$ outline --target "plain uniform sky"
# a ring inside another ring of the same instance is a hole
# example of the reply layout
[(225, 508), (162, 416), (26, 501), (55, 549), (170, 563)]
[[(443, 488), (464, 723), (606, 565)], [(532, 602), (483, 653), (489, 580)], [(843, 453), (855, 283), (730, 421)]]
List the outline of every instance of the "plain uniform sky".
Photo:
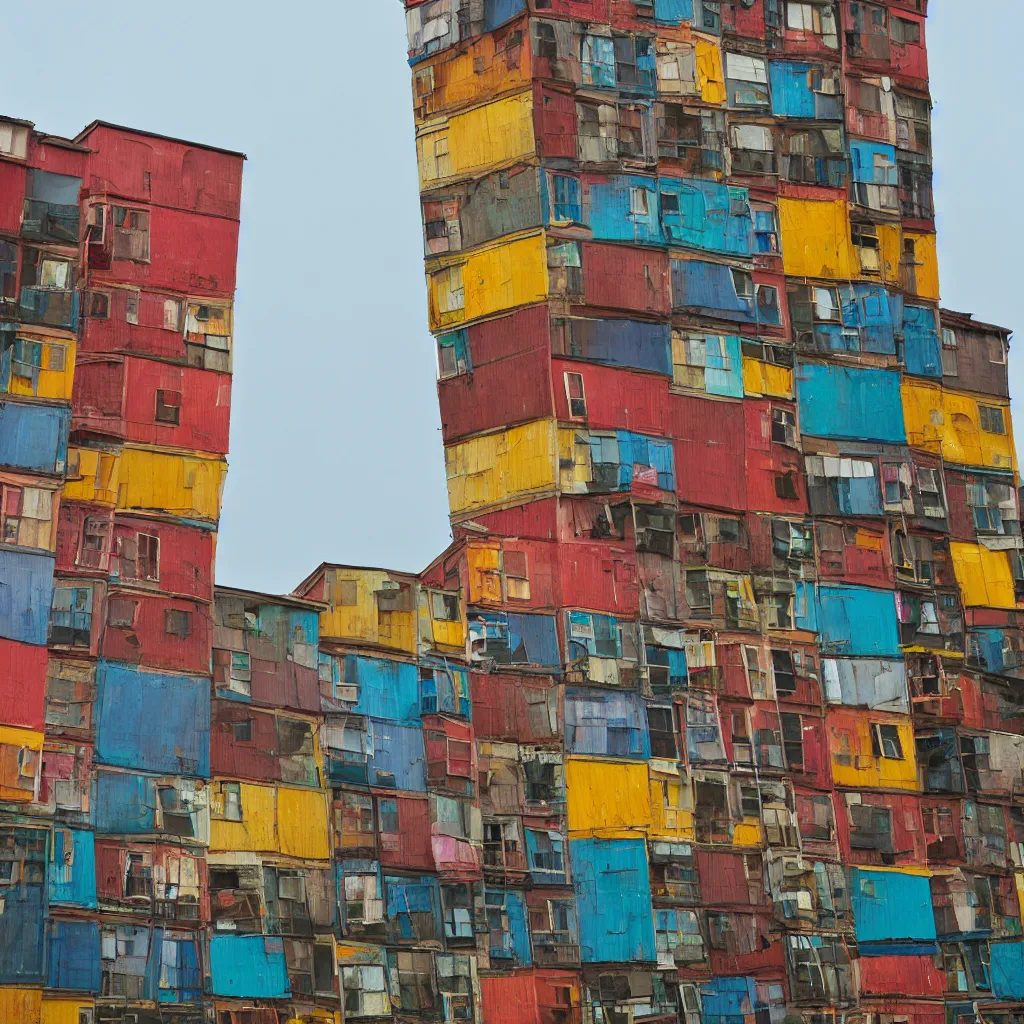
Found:
[[(286, 593), (323, 560), (417, 571), (450, 540), (432, 342), (428, 332), (404, 18), (399, 0), (293, 2), (285, 8), (225, 0), (146, 5), (110, 0), (88, 9), (63, 2), (47, 20), (44, 68), (36, 45), (7, 46), (1, 112), (31, 120), (43, 131), (71, 136), (95, 118), (246, 152), (238, 275), (230, 465), (218, 546), (217, 580), (222, 584)], [(1017, 41), (1024, 30), (1024, 4), (1016, 0), (932, 0), (928, 29), (932, 91), (941, 284), (944, 305), (1011, 328), (1017, 325), (1021, 288), (1016, 239), (1024, 237), (1024, 207), (1007, 195), (1021, 151), (1015, 136), (1022, 71)], [(30, 5), (15, 6), (4, 15), (7, 40), (37, 40), (40, 21)], [(1017, 402), (1024, 394), (1024, 326), (1021, 350), (1011, 349), (1011, 387)], [(1019, 437), (1024, 438), (1024, 414), (1017, 407)]]

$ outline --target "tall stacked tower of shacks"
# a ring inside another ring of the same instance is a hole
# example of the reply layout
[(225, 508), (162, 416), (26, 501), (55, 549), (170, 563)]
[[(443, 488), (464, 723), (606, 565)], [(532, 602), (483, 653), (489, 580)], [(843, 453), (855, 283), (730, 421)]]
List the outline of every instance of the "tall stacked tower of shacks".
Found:
[(1024, 1024), (1024, 570), (1007, 381), (1008, 330), (938, 306), (923, 2), (754, 0), (407, 0), (428, 277), (454, 541), (422, 574), (325, 562), (286, 596), (213, 585), (214, 549), (227, 442), (241, 155), (97, 122), (70, 141), (0, 118), (0, 1021), (33, 1024), (907, 1024)]
[(466, 599), (486, 926), (478, 963), (482, 1019), (503, 1024), (625, 1024), (643, 1019), (729, 1024), (847, 1019), (885, 1024), (1020, 1020), (1024, 984), (1019, 890), (1024, 886), (1024, 775), (1019, 604), (1024, 582), (1007, 375), (1008, 331), (940, 308), (933, 201), (925, 0), (406, 0), (431, 328), (437, 340), (441, 418), (455, 543), (423, 578), (460, 589)]

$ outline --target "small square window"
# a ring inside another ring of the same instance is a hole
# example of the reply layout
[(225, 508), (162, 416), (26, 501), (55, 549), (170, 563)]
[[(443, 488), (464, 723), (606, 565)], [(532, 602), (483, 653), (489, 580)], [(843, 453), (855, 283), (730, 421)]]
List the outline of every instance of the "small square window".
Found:
[(190, 636), (192, 631), (192, 612), (174, 609), (167, 609), (164, 616), (165, 622), (165, 634), (184, 638)]
[(357, 580), (338, 580), (336, 594), (334, 605), (341, 607), (355, 607), (357, 604)]
[(90, 291), (88, 295), (89, 308), (88, 315), (89, 319), (105, 319), (109, 318), (110, 303), (110, 295), (104, 292)]
[(173, 425), (180, 425), (181, 392), (157, 389), (156, 398), (155, 421)]
[(247, 719), (233, 723), (233, 737), (235, 742), (250, 742), (253, 737), (253, 723), (252, 719)]
[(134, 600), (118, 598), (111, 598), (107, 604), (107, 625), (116, 628), (132, 628), (134, 624), (135, 613), (138, 603)]
[(243, 820), (240, 787), (240, 782), (221, 782), (221, 792), (223, 803), (223, 816), (224, 820), (240, 822)]
[(1003, 413), (1003, 409), (998, 407), (979, 405), (979, 412), (981, 429), (983, 432), (995, 434), (1005, 434), (1005, 426)]

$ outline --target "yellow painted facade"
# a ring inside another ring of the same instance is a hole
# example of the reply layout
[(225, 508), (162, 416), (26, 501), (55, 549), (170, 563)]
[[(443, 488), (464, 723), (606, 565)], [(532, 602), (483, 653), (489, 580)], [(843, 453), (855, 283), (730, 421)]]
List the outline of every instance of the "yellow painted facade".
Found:
[(229, 821), (223, 818), (223, 797), (219, 795), (221, 780), (214, 780), (210, 829), (210, 852), (226, 852), (231, 851), (278, 854), (306, 859), (327, 860), (331, 854), (328, 827), (328, 806), (326, 794), (318, 790), (239, 783), (242, 821)]
[(39, 362), (35, 367), (35, 378), (18, 375), (15, 370), (20, 364), (12, 361), (12, 370), (6, 391), (10, 395), (69, 402), (71, 398), (77, 346), (71, 337), (27, 336), (19, 331), (17, 342), (38, 349)]
[(652, 824), (650, 787), (647, 762), (619, 762), (571, 757), (566, 760), (565, 773), (568, 798), (567, 813), (570, 838), (627, 838), (648, 832)]
[[(433, 647), (448, 649), (454, 652), (462, 653), (465, 649), (466, 633), (465, 612), (458, 593), (447, 595), (445, 591), (421, 588), (418, 597), (418, 625), (420, 642)], [(459, 613), (456, 619), (442, 618), (437, 611), (445, 606), (444, 596), (454, 597), (459, 603)]]
[(793, 398), (793, 369), (777, 365), (743, 356), (743, 382), (745, 395), (754, 396), (765, 396), (783, 398)]
[(567, 434), (571, 448), (572, 431), (558, 431), (555, 420), (537, 420), (496, 433), (470, 439), (447, 447), (445, 453), (450, 511), (457, 514), (501, 503), (520, 496), (554, 490), (556, 482), (556, 442), (561, 434)]
[(63, 496), (69, 500), (80, 501), (112, 507), (116, 505), (120, 475), (120, 453), (110, 449), (80, 448), (72, 446), (68, 450), (68, 473), (63, 489)]
[(117, 509), (139, 511), (162, 511), (186, 518), (216, 522), (219, 517), (223, 485), (227, 469), (227, 462), (221, 458), (163, 452), (149, 448), (126, 446), (121, 453)]
[(992, 551), (984, 546), (957, 542), (950, 542), (950, 551), (956, 577), (961, 593), (962, 602), (967, 607), (1017, 608), (1014, 585), (1008, 551)]
[(650, 772), (651, 838), (673, 841), (690, 841), (694, 839), (692, 804), (692, 795), (684, 775), (659, 771), (651, 763)]
[(860, 261), (852, 246), (846, 200), (827, 201), (779, 198), (779, 217), (784, 270), (786, 275), (827, 279), (847, 280), (860, 276)]
[(718, 44), (705, 39), (698, 39), (695, 44), (697, 84), (704, 102), (711, 105), (723, 105), (726, 101), (726, 90), (721, 50)]
[(410, 653), (416, 653), (417, 629), (417, 600), (412, 594), (383, 608), (377, 595), (389, 592), (394, 581), (392, 575), (382, 570), (344, 567), (328, 569), (324, 585), (324, 598), (329, 608), (320, 614), (320, 635), (325, 640), (348, 640), (384, 646)]
[(90, 1008), (95, 1004), (90, 1000), (52, 998), (46, 997), (41, 1004), (41, 1024), (80, 1024), (81, 1018), (79, 1010)]
[(829, 742), (833, 779), (836, 786), (856, 789), (879, 788), (912, 791), (919, 791), (913, 724), (902, 720), (886, 720), (885, 725), (895, 725), (903, 755), (901, 759), (882, 757), (873, 755), (872, 735), (873, 721), (863, 716), (848, 717), (843, 718), (843, 729), (838, 729), (834, 726), (829, 727)]
[(457, 108), (530, 85), (529, 49), (520, 47), (520, 60), (511, 59), (506, 50), (498, 54), (494, 37), (487, 33), (470, 41), (453, 56), (450, 50), (415, 66), (413, 77), (414, 98), (418, 111), (424, 112), (417, 118), (419, 123), (439, 110)]
[(542, 301), (548, 295), (548, 280), (546, 246), (543, 234), (534, 234), (512, 240), (487, 245), (471, 253), (443, 258), (428, 265), (428, 302), (432, 330), (440, 330), (518, 307)]
[[(980, 401), (970, 394), (946, 389), (939, 385), (905, 379), (901, 387), (904, 418), (908, 442), (911, 446), (942, 456), (944, 460), (952, 463), (1004, 470), (1017, 468), (1008, 401), (992, 396)], [(979, 404), (1003, 410), (1004, 433), (992, 433), (982, 430)]]
[(11, 1024), (41, 1024), (42, 1000), (42, 989), (10, 988), (2, 987), (0, 991), (0, 1021), (7, 1022)]
[(500, 99), (424, 125), (418, 133), (417, 151), (421, 189), (433, 188), (446, 181), (478, 176), (513, 162), (535, 155), (532, 92), (526, 92)]
[(35, 795), (35, 786), (41, 770), (41, 759), (44, 737), (42, 733), (16, 727), (0, 726), (0, 800), (21, 803), (30, 803)]

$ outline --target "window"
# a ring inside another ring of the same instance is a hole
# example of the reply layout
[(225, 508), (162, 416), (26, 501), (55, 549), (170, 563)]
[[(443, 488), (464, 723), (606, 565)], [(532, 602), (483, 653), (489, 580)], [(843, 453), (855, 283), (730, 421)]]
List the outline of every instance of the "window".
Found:
[(233, 738), (234, 742), (251, 742), (253, 737), (253, 719), (245, 719), (245, 720), (234, 722), (232, 726)]
[(630, 190), (630, 212), (631, 216), (645, 218), (649, 216), (649, 193), (646, 188), (632, 187)]
[(146, 262), (150, 259), (149, 244), (150, 214), (146, 211), (119, 206), (111, 206), (111, 220), (114, 231), (113, 258)]
[(558, 50), (554, 26), (545, 22), (534, 22), (535, 36), (535, 56), (544, 59), (558, 59)]
[(775, 143), (771, 129), (765, 126), (740, 124), (731, 126), (730, 133), (732, 156), (732, 168), (734, 174), (776, 174), (776, 164)]
[(780, 713), (780, 720), (786, 764), (790, 770), (803, 770), (804, 764), (803, 741), (803, 729), (801, 715), (789, 713)]
[(775, 649), (771, 651), (774, 686), (778, 696), (785, 697), (793, 696), (796, 691), (796, 680), (793, 655), (792, 651), (787, 649)]
[(458, 264), (438, 270), (431, 275), (437, 306), (437, 312), (442, 315), (459, 313), (464, 310), (465, 298), (463, 279), (463, 265)]
[(772, 407), (772, 416), (771, 438), (773, 443), (779, 443), (791, 447), (796, 447), (797, 443), (796, 436), (796, 422), (794, 412), (786, 408)]
[(768, 689), (768, 676), (762, 665), (761, 649), (754, 646), (744, 646), (743, 651), (745, 668), (751, 696), (757, 699), (766, 699), (770, 697)]
[(701, 28), (707, 31), (714, 32), (720, 31), (721, 27), (721, 0), (699, 0), (701, 17)]
[(851, 223), (851, 236), (852, 244), (857, 248), (862, 273), (879, 274), (881, 269), (880, 244), (876, 225), (869, 224)]
[(893, 16), (890, 21), (890, 38), (893, 43), (900, 45), (919, 45), (921, 41), (921, 26), (919, 22)]
[(50, 643), (60, 646), (89, 647), (91, 634), (92, 598), (92, 587), (67, 587), (57, 585), (53, 592), (50, 622)]
[[(180, 300), (170, 299), (165, 299), (163, 309), (163, 329), (176, 332), (181, 331), (181, 318), (182, 306)], [(198, 307), (197, 319), (201, 319), (201, 313), (209, 307)]]
[(549, 273), (549, 286), (554, 294), (581, 294), (583, 290), (582, 251), (579, 242), (560, 242), (547, 245), (547, 265)]
[(795, 474), (792, 473), (776, 474), (774, 480), (775, 492), (777, 497), (782, 500), (797, 500), (799, 496), (796, 485)]
[(460, 617), (459, 599), (457, 594), (452, 594), (437, 592), (431, 592), (432, 616), (437, 621), (459, 621)]
[(138, 605), (137, 601), (121, 598), (110, 598), (107, 603), (107, 625), (116, 628), (132, 628), (134, 624), (135, 613)]
[(341, 579), (336, 581), (332, 590), (332, 604), (336, 607), (355, 607), (357, 604), (357, 580), (347, 580)]
[(872, 723), (872, 751), (875, 756), (896, 760), (904, 760), (904, 755), (898, 729), (895, 725)]
[(505, 580), (506, 598), (512, 600), (528, 600), (530, 596), (530, 585), (528, 573), (528, 557), (526, 552), (506, 550), (502, 554), (502, 563)]
[(775, 207), (752, 207), (752, 216), (754, 224), (755, 251), (759, 253), (779, 253), (777, 218)]
[(156, 395), (155, 421), (173, 425), (179, 425), (180, 419), (181, 393), (176, 391), (172, 391), (157, 389)]
[(685, 574), (685, 590), (686, 602), (691, 612), (710, 612), (712, 607), (709, 577), (707, 570), (687, 570)]
[(678, 753), (674, 728), (672, 708), (654, 707), (648, 707), (647, 714), (651, 748), (651, 756), (655, 758), (661, 758), (674, 761), (678, 759)]
[(1005, 429), (1003, 413), (1003, 409), (1000, 407), (978, 405), (981, 429), (985, 433), (1000, 434), (1005, 434)]
[(149, 581), (159, 581), (159, 537), (140, 533), (137, 537), (137, 579)]
[(105, 319), (109, 318), (110, 305), (110, 295), (104, 292), (90, 291), (88, 294), (88, 317), (91, 319)]
[(192, 630), (192, 612), (178, 609), (166, 609), (164, 615), (165, 631), (166, 635), (172, 635), (182, 638), (190, 637)]
[(737, 53), (725, 53), (726, 68), (727, 100), (730, 107), (767, 107), (769, 103), (769, 94), (766, 62), (763, 58)]
[(356, 1017), (389, 1016), (390, 1012), (384, 966), (371, 964), (361, 964), (357, 966), (342, 966), (342, 978), (346, 1016), (352, 1018)]
[(1005, 342), (1000, 338), (987, 338), (988, 361), (993, 364), (1000, 365), (1005, 365), (1007, 352)]
[(580, 183), (578, 179), (569, 175), (557, 174), (553, 176), (554, 192), (554, 220), (560, 222), (582, 222), (582, 210), (580, 198)]
[(566, 371), (564, 375), (564, 381), (570, 416), (574, 418), (585, 418), (587, 414), (583, 375), (579, 373)]
[(133, 325), (138, 325), (140, 294), (135, 291), (127, 291), (125, 294), (125, 312), (126, 322)]
[(834, 49), (838, 49), (838, 36), (835, 19), (831, 3), (825, 4), (788, 0), (786, 7), (786, 28), (792, 31), (819, 36), (825, 46)]
[(222, 814), (224, 820), (239, 822), (243, 821), (240, 785), (238, 782), (220, 782), (222, 802)]

